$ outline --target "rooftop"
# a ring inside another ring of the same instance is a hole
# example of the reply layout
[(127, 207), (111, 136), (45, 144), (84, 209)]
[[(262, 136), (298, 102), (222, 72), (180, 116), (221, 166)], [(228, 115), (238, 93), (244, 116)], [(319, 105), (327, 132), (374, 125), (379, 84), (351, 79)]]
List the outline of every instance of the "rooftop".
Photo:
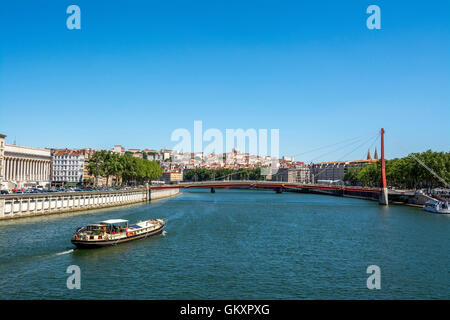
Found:
[(128, 220), (120, 219), (110, 219), (108, 220), (102, 221), (99, 223), (106, 224), (112, 224), (121, 223), (128, 222)]

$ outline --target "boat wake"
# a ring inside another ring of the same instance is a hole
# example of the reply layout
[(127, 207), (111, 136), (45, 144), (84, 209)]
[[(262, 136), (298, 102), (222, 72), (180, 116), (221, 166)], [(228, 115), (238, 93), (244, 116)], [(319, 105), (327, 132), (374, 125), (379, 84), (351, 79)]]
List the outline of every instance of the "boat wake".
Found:
[(74, 249), (71, 249), (69, 250), (57, 253), (56, 255), (62, 255), (70, 253), (74, 251)]
[(162, 234), (164, 237), (167, 233), (165, 230), (163, 230)]

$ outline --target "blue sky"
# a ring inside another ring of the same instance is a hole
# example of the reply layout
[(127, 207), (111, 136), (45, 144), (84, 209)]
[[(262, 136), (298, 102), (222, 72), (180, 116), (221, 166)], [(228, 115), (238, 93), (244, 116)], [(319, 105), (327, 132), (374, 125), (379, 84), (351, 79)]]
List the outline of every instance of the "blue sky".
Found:
[[(450, 3), (446, 1), (164, 1), (3, 1), (0, 6), (0, 132), (6, 134), (8, 143), (39, 147), (79, 147), (108, 148), (120, 143), (127, 148), (171, 148), (177, 143), (170, 141), (171, 132), (179, 127), (193, 131), (193, 120), (202, 120), (204, 129), (247, 128), (280, 130), (280, 154), (297, 155), (318, 147), (360, 136), (372, 136), (383, 126), (386, 130), (386, 156), (390, 158), (406, 154), (389, 137), (401, 142), (408, 151), (419, 152), (430, 148), (437, 151), (450, 151)], [(369, 143), (348, 156), (345, 149), (322, 156), (323, 151), (298, 156), (295, 160), (338, 160), (344, 155), (349, 159), (363, 158)], [(68, 30), (66, 9), (71, 3), (81, 7), (81, 30)], [(381, 30), (368, 30), (366, 7), (376, 3), (381, 9)]]

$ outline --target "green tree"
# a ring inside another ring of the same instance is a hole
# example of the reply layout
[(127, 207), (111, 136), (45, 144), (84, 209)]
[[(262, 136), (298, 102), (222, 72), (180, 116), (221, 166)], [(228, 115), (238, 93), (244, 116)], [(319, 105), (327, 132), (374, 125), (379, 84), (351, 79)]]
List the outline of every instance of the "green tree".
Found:
[[(419, 162), (415, 159), (419, 160), (448, 183), (450, 182), (450, 152), (434, 152), (427, 150), (426, 152), (409, 154), (407, 157), (386, 160), (386, 176), (387, 184), (395, 187), (412, 189), (428, 187), (433, 188), (439, 186), (444, 186), (443, 182), (435, 176)], [(343, 179), (352, 183), (360, 183), (365, 186), (380, 186), (381, 176), (381, 164), (380, 161), (367, 165), (361, 168), (349, 169)]]
[(344, 176), (344, 181), (348, 182), (353, 185), (358, 183), (358, 179), (357, 175), (361, 168), (359, 167), (354, 167), (348, 169)]
[(127, 152), (123, 156), (109, 151), (102, 150), (94, 154), (89, 161), (88, 168), (90, 174), (95, 176), (96, 183), (94, 184), (98, 185), (98, 176), (106, 177), (108, 186), (109, 184), (109, 178), (113, 175), (116, 179), (116, 184), (129, 184), (138, 182), (143, 183), (161, 177), (162, 171), (159, 163), (145, 159), (135, 158), (132, 154)]
[(95, 186), (98, 186), (98, 177), (105, 176), (106, 172), (106, 164), (105, 164), (107, 157), (108, 152), (104, 150), (100, 150), (102, 151), (95, 152), (89, 160), (89, 162), (87, 166), (89, 174), (94, 176), (95, 178)]
[(105, 172), (107, 179), (107, 185), (109, 185), (109, 177), (112, 176), (116, 177), (116, 183), (118, 183), (119, 178), (122, 174), (123, 167), (121, 162), (120, 159), (122, 156), (116, 153), (109, 152), (107, 158), (106, 156), (105, 167), (106, 167)]

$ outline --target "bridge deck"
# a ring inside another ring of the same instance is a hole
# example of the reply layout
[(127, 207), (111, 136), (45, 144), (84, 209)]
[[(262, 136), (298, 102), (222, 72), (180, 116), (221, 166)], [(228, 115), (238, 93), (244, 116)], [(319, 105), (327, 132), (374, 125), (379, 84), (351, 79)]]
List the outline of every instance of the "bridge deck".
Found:
[(171, 189), (175, 188), (184, 189), (219, 188), (231, 188), (235, 187), (254, 188), (273, 188), (296, 189), (310, 189), (333, 190), (353, 191), (358, 192), (377, 193), (377, 194), (381, 193), (381, 188), (372, 188), (353, 186), (332, 185), (314, 184), (301, 184), (282, 182), (252, 181), (209, 181), (207, 182), (189, 182), (167, 185), (153, 185), (149, 187), (150, 190), (167, 189)]

